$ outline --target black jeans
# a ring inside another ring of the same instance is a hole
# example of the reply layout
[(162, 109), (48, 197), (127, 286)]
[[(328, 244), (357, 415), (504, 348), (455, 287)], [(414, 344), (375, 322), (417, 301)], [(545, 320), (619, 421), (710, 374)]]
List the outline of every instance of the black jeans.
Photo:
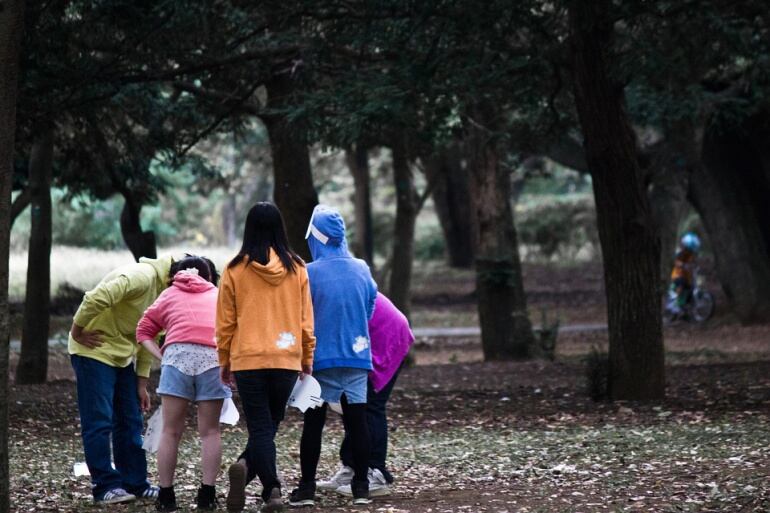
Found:
[(257, 370), (235, 371), (234, 373), (246, 420), (249, 438), (246, 449), (239, 457), (247, 462), (247, 484), (258, 476), (263, 486), (262, 498), (269, 498), (272, 489), (281, 486), (277, 477), (275, 437), (279, 424), (283, 420), (287, 402), (298, 377), (298, 372), (284, 369), (261, 369)]
[[(379, 392), (375, 391), (370, 380), (368, 381), (367, 400), (367, 420), (370, 444), (369, 468), (379, 469), (383, 474), (388, 482), (392, 482), (393, 478), (387, 470), (386, 465), (388, 442), (388, 429), (386, 405), (389, 399), (399, 373), (398, 370), (388, 384)], [(346, 431), (340, 450), (340, 459), (346, 466), (353, 467), (353, 455), (349, 435)]]
[[(366, 403), (349, 404), (344, 393), (341, 399), (345, 432), (351, 437), (349, 442), (352, 462), (351, 466), (354, 471), (353, 483), (361, 483), (368, 485), (369, 436), (366, 420)], [(320, 458), (322, 434), (326, 418), (327, 404), (317, 408), (309, 408), (304, 415), (304, 422), (300, 449), (301, 481), (306, 483), (315, 482), (317, 467)]]

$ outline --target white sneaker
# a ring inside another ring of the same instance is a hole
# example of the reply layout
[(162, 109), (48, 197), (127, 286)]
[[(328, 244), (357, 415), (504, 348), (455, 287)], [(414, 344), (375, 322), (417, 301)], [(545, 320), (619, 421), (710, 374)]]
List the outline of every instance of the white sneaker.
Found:
[(101, 499), (95, 501), (95, 503), (103, 505), (120, 503), (129, 502), (136, 500), (136, 495), (130, 494), (121, 488), (115, 488), (104, 493)]
[[(369, 497), (379, 497), (391, 495), (391, 489), (382, 472), (378, 469), (374, 469), (370, 468), (368, 472), (369, 488)], [(336, 489), (336, 492), (346, 496), (352, 496), (352, 488), (350, 484), (346, 484)]]
[(354, 476), (354, 472), (352, 468), (342, 464), (336, 474), (327, 480), (322, 480), (317, 483), (317, 488), (321, 490), (330, 491), (335, 491), (342, 486), (349, 486)]

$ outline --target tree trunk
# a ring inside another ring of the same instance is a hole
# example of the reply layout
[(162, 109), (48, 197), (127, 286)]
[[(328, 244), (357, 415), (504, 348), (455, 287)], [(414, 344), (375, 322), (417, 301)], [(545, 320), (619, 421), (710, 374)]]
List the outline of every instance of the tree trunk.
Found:
[(54, 140), (52, 127), (46, 127), (35, 141), (32, 147), (29, 165), (29, 188), (31, 200), (31, 231), (30, 236), (23, 326), (20, 357), (16, 372), (16, 384), (35, 384), (44, 383), (47, 377), (48, 355), (50, 292), (50, 263), (52, 224), (51, 188)]
[(434, 177), (435, 183), (432, 194), (435, 209), (445, 238), (447, 259), (449, 266), (457, 268), (470, 268), (474, 263), (477, 233), (476, 228), (475, 211), (470, 193), (470, 181), (468, 169), (464, 162), (463, 147), (458, 141), (426, 159), (427, 175)]
[(660, 271), (659, 275), (661, 290), (665, 290), (668, 285), (679, 237), (679, 226), (689, 206), (687, 199), (687, 190), (691, 170), (687, 164), (691, 160), (673, 147), (667, 147), (652, 165), (652, 169), (649, 175), (650, 188), (649, 193), (649, 199), (652, 216), (661, 241)]
[(121, 231), (124, 241), (133, 255), (137, 262), (142, 257), (157, 258), (157, 252), (155, 234), (153, 231), (143, 231), (141, 226), (140, 217), (142, 205), (130, 192), (131, 191), (120, 191), (124, 198), (125, 202), (121, 212), (120, 221)]
[(637, 159), (634, 135), (625, 112), (622, 86), (610, 78), (613, 24), (610, 17), (611, 0), (599, 0), (592, 2), (573, 0), (569, 5), (572, 65), (575, 100), (584, 138), (587, 162), (592, 175), (597, 212), (598, 228), (602, 250), (608, 310), (609, 344), (609, 395), (614, 400), (651, 400), (663, 398), (665, 394), (664, 355), (659, 288), (660, 244), (650, 210), (646, 189)]
[(393, 174), (396, 193), (396, 213), (392, 252), (392, 261), (389, 285), (389, 296), (394, 305), (398, 308), (408, 317), (410, 313), (411, 293), (411, 281), (414, 252), (414, 239), (416, 218), (418, 213), (416, 192), (413, 173), (406, 151), (405, 142), (400, 138), (392, 146), (393, 162)]
[(12, 186), (14, 142), (16, 125), (16, 102), (18, 82), (18, 70), (20, 43), (23, 27), (24, 2), (20, 0), (9, 0), (2, 3), (0, 10), (0, 211), (0, 513), (8, 513), (10, 509), (9, 450), (8, 438), (9, 432), (9, 402), (12, 398), (9, 392), (9, 353), (10, 331), (8, 296), (10, 237), (10, 207)]
[[(284, 116), (266, 116), (263, 121), (267, 129), (270, 140), (274, 179), (274, 202), (282, 212), (291, 248), (307, 261), (311, 260), (309, 249), (304, 237), (314, 208), (319, 201), (314, 185), (305, 132), (303, 127), (290, 124)], [(290, 104), (294, 87), (291, 77), (284, 74), (276, 77), (267, 83), (268, 105), (270, 109), (281, 109)]]
[(370, 186), (371, 180), (367, 147), (359, 143), (352, 148), (346, 149), (346, 161), (354, 180), (355, 229), (353, 247), (354, 254), (363, 259), (371, 266), (373, 266), (374, 249), (373, 236), (373, 227)]
[(475, 254), (477, 296), (482, 345), (485, 360), (527, 359), (533, 355), (535, 339), (527, 312), (517, 237), (510, 198), (511, 190), (511, 180), (509, 172), (501, 165), (499, 149), (496, 140), (499, 131), (495, 121), (496, 110), (492, 105), (478, 106), (466, 126), (468, 134), (467, 144), (470, 160), (471, 191), (476, 215), (478, 239)]
[(745, 323), (770, 321), (770, 246), (764, 235), (770, 221), (762, 213), (762, 205), (766, 205), (770, 192), (761, 179), (761, 163), (752, 147), (732, 133), (719, 133), (710, 130), (705, 136), (703, 147), (703, 165), (697, 168), (690, 182), (689, 194), (692, 202), (704, 222), (713, 250), (717, 273), (726, 296), (735, 314)]

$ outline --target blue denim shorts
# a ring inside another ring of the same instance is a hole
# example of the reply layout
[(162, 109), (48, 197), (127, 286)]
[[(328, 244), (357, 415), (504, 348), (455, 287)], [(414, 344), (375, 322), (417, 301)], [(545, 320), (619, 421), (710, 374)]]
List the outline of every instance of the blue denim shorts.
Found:
[(365, 369), (353, 368), (331, 368), (313, 372), (313, 377), (318, 381), (321, 386), (321, 398), (328, 403), (340, 403), (342, 394), (344, 393), (349, 404), (358, 404), (367, 402), (367, 381), (369, 371)]
[(157, 394), (174, 396), (197, 402), (197, 401), (216, 400), (230, 398), (232, 394), (230, 389), (220, 380), (220, 367), (215, 367), (195, 376), (184, 374), (175, 367), (170, 365), (162, 365), (159, 385), (157, 390)]

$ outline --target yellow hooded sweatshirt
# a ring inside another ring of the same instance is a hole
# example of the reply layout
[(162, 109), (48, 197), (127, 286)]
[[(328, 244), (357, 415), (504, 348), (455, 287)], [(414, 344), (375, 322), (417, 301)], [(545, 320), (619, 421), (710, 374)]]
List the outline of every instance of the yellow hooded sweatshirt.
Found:
[(122, 266), (108, 273), (94, 289), (86, 292), (73, 320), (75, 324), (91, 331), (102, 331), (102, 346), (91, 349), (76, 342), (70, 334), (68, 344), (68, 350), (70, 354), (92, 358), (113, 367), (124, 367), (131, 364), (136, 354), (136, 372), (139, 377), (149, 377), (152, 360), (151, 354), (137, 344), (135, 335), (137, 323), (145, 311), (168, 285), (170, 267), (173, 259), (169, 256), (157, 259), (141, 258), (139, 262)]
[(229, 366), (231, 371), (262, 369), (283, 369), (300, 371), (302, 365), (312, 365), (315, 343), (313, 313), (307, 271), (304, 265), (296, 264), (294, 272), (289, 272), (284, 266), (276, 253), (271, 250), (268, 262), (265, 266), (256, 262), (247, 263), (246, 257), (237, 266), (224, 268), (219, 289), (216, 332), (219, 361), (221, 366)]

